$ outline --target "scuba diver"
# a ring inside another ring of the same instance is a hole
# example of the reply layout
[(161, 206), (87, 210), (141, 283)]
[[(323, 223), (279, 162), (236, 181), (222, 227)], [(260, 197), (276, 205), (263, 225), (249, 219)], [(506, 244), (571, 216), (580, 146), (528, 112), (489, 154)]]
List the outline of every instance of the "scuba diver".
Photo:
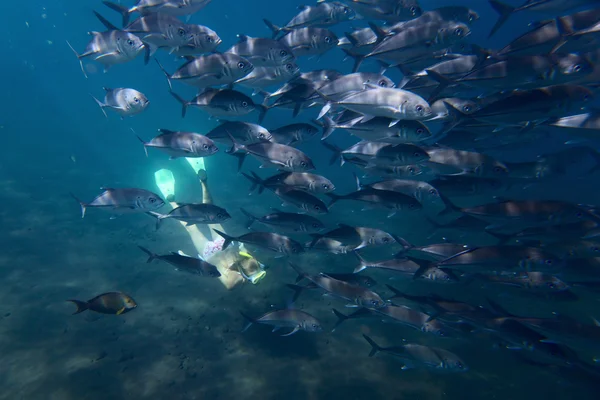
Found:
[[(188, 224), (184, 221), (179, 221), (188, 233), (200, 258), (216, 266), (222, 276), (218, 278), (227, 289), (231, 289), (246, 281), (257, 285), (266, 275), (265, 267), (242, 246), (231, 246), (224, 250), (222, 248), (224, 242), (223, 238), (214, 233), (212, 229), (208, 229), (208, 225), (198, 225)], [(155, 172), (155, 182), (169, 205), (174, 209), (180, 206), (175, 201), (175, 180), (172, 172), (166, 168)], [(202, 204), (213, 204), (213, 199), (208, 186), (208, 178), (203, 158), (186, 158), (199, 180), (202, 190)], [(209, 226), (222, 231), (223, 227), (219, 224)]]

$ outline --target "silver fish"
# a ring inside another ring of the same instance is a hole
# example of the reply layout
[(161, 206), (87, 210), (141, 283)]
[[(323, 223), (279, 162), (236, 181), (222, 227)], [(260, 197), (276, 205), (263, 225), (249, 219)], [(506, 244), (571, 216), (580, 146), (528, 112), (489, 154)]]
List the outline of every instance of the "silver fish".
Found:
[[(239, 158), (239, 167), (240, 169), (246, 155), (251, 155), (261, 162), (264, 167), (274, 167), (284, 171), (299, 172), (314, 170), (315, 167), (311, 159), (303, 152), (290, 146), (269, 142), (261, 142), (245, 145), (240, 144), (232, 138), (233, 146), (229, 153)], [(243, 154), (235, 154), (240, 151)]]
[(349, 7), (337, 1), (320, 2), (315, 6), (309, 6), (303, 5), (298, 7), (301, 11), (283, 27), (277, 26), (265, 19), (262, 19), (273, 33), (273, 38), (277, 37), (282, 32), (288, 32), (305, 27), (320, 27), (333, 25), (342, 22), (352, 20), (356, 18), (356, 13)]
[(187, 256), (178, 253), (172, 252), (166, 255), (160, 255), (152, 253), (151, 251), (141, 246), (137, 246), (148, 255), (147, 263), (149, 263), (156, 259), (166, 262), (174, 266), (178, 270), (196, 275), (213, 278), (219, 278), (221, 275), (216, 266), (201, 259)]
[(292, 61), (281, 66), (257, 67), (252, 70), (249, 74), (233, 82), (256, 90), (255, 92), (271, 86), (287, 82), (300, 74), (300, 70), (297, 64)]
[(103, 192), (90, 202), (84, 202), (80, 200), (72, 194), (72, 197), (78, 201), (81, 207), (82, 217), (83, 219), (87, 208), (96, 208), (108, 210), (118, 214), (125, 213), (144, 213), (155, 210), (161, 207), (165, 204), (163, 199), (159, 196), (147, 190), (135, 188), (102, 188)]
[(242, 213), (250, 219), (247, 224), (248, 230), (254, 222), (258, 222), (271, 227), (283, 233), (317, 233), (325, 229), (323, 223), (314, 217), (308, 215), (278, 211), (278, 210), (262, 217), (257, 217), (249, 213), (248, 211), (241, 209)]
[(118, 4), (112, 3), (108, 1), (103, 1), (104, 4), (122, 14), (123, 20), (123, 26), (127, 25), (131, 14), (137, 12), (143, 15), (146, 15), (159, 12), (175, 16), (188, 16), (196, 13), (202, 9), (212, 1), (210, 0), (138, 0), (136, 4), (129, 9)]
[(214, 86), (229, 85), (251, 73), (255, 67), (246, 59), (235, 54), (229, 53), (213, 53), (215, 54), (202, 55), (192, 59), (180, 67), (173, 74), (169, 74), (157, 60), (158, 65), (166, 76), (170, 87), (172, 90), (172, 80), (179, 81), (195, 87), (203, 88), (209, 86)]
[(295, 57), (321, 55), (334, 48), (337, 46), (339, 40), (335, 33), (327, 29), (314, 27), (304, 27), (289, 32), (278, 41), (281, 42), (291, 49)]
[(233, 241), (263, 248), (284, 255), (292, 255), (301, 253), (305, 250), (302, 245), (289, 237), (275, 233), (263, 232), (252, 232), (236, 237), (231, 236), (215, 229), (212, 229), (218, 234), (225, 239), (222, 249), (226, 249)]
[(92, 96), (106, 117), (107, 117), (105, 109), (107, 108), (116, 112), (121, 115), (122, 118), (126, 116), (132, 116), (143, 112), (149, 104), (149, 101), (144, 94), (134, 89), (128, 88), (118, 88), (112, 89), (104, 87), (105, 97), (103, 102)]
[(231, 215), (223, 208), (213, 204), (203, 203), (197, 204), (181, 204), (172, 210), (167, 214), (162, 214), (154, 212), (150, 212), (151, 215), (157, 218), (157, 229), (161, 222), (166, 219), (175, 219), (186, 223), (186, 226), (191, 226), (199, 224), (220, 224), (230, 219)]
[(290, 48), (282, 42), (276, 40), (264, 38), (255, 38), (244, 35), (238, 35), (239, 42), (231, 47), (226, 53), (236, 54), (249, 60), (251, 64), (256, 67), (265, 66), (280, 66), (295, 60), (294, 54)]
[(139, 137), (138, 138), (143, 144), (147, 157), (148, 155), (147, 148), (150, 147), (156, 148), (170, 155), (170, 159), (174, 159), (180, 157), (207, 157), (213, 155), (219, 150), (211, 139), (198, 133), (190, 132), (171, 131), (164, 129), (159, 129), (160, 135), (147, 142)]
[(274, 190), (279, 187), (288, 188), (313, 193), (321, 194), (333, 192), (335, 188), (334, 184), (328, 179), (322, 176), (305, 172), (283, 172), (263, 180), (259, 176), (252, 172), (252, 176), (245, 175), (252, 183), (251, 192), (258, 188), (259, 194), (263, 192), (265, 188)]
[(84, 53), (80, 54), (73, 48), (69, 42), (67, 43), (78, 59), (83, 73), (87, 79), (87, 76), (84, 69), (82, 60), (89, 57), (103, 65), (105, 73), (113, 65), (126, 63), (132, 61), (144, 50), (145, 46), (139, 37), (131, 33), (115, 30), (111, 30), (104, 32), (100, 32), (92, 31), (88, 33), (93, 37), (86, 47)]
[(244, 144), (248, 144), (272, 140), (272, 135), (267, 129), (260, 125), (241, 121), (225, 121), (206, 134), (206, 136), (214, 140), (221, 142), (232, 144), (230, 136), (234, 138), (238, 142)]
[(242, 332), (246, 331), (251, 325), (256, 323), (274, 326), (273, 331), (274, 332), (282, 328), (292, 328), (292, 331), (280, 336), (289, 336), (301, 330), (309, 332), (319, 332), (323, 330), (319, 321), (311, 315), (303, 311), (292, 309), (271, 311), (257, 318), (250, 317), (245, 314), (240, 312), (247, 321), (248, 322)]
[(262, 121), (267, 110), (264, 106), (254, 103), (251, 98), (241, 92), (230, 89), (217, 89), (207, 88), (190, 101), (186, 101), (174, 92), (170, 92), (174, 98), (182, 104), (182, 117), (184, 117), (189, 106), (197, 107), (209, 114), (218, 117), (237, 117), (246, 115), (254, 111), (259, 111), (259, 123)]

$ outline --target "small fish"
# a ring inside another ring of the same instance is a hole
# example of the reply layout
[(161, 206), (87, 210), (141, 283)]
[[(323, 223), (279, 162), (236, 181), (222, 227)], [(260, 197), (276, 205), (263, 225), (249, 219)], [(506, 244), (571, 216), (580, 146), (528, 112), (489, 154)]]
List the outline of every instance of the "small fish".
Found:
[(105, 73), (112, 65), (127, 63), (134, 59), (144, 50), (145, 46), (139, 37), (131, 33), (115, 30), (111, 30), (104, 32), (100, 32), (92, 31), (88, 33), (93, 37), (86, 47), (84, 53), (80, 54), (74, 49), (67, 40), (67, 43), (76, 56), (80, 64), (80, 68), (87, 79), (82, 60), (89, 57), (103, 65)]
[(255, 68), (247, 59), (232, 53), (214, 53), (195, 57), (190, 60), (177, 69), (173, 74), (169, 74), (164, 68), (161, 63), (157, 61), (158, 66), (162, 70), (166, 77), (170, 88), (172, 91), (172, 81), (178, 81), (194, 87), (203, 88), (210, 86), (219, 86), (230, 85), (252, 73)]
[(357, 251), (352, 252), (355, 254), (359, 261), (359, 265), (354, 270), (355, 274), (369, 268), (374, 269), (381, 269), (390, 270), (407, 276), (412, 278), (414, 275), (420, 268), (419, 264), (406, 258), (401, 258), (401, 254), (394, 258), (387, 260), (375, 262), (370, 262), (364, 259)]
[(72, 194), (71, 195), (81, 205), (82, 218), (84, 218), (87, 207), (103, 209), (119, 214), (122, 213), (144, 213), (155, 210), (161, 207), (166, 203), (157, 195), (147, 190), (135, 188), (102, 188), (103, 192), (88, 203), (82, 201)]
[(417, 344), (405, 344), (400, 346), (390, 347), (381, 347), (368, 336), (363, 334), (363, 336), (371, 346), (370, 358), (380, 352), (392, 355), (397, 358), (403, 363), (402, 370), (417, 368), (421, 368), (434, 371), (455, 372), (465, 372), (469, 369), (460, 358), (454, 354), (446, 350)]
[(281, 144), (290, 145), (295, 145), (303, 142), (315, 136), (318, 131), (318, 129), (312, 125), (307, 123), (295, 123), (279, 127), (270, 131), (273, 137), (273, 141)]
[(137, 307), (137, 305), (133, 298), (126, 294), (121, 292), (110, 292), (101, 294), (87, 301), (74, 300), (66, 300), (75, 304), (77, 308), (73, 314), (77, 314), (87, 310), (95, 311), (96, 312), (106, 314), (120, 315), (131, 311)]
[(163, 261), (172, 265), (178, 270), (192, 274), (206, 277), (217, 278), (221, 276), (221, 275), (216, 266), (201, 259), (187, 256), (180, 253), (172, 252), (166, 255), (158, 255), (141, 246), (137, 246), (148, 255), (147, 263), (149, 263), (156, 259)]
[(225, 239), (222, 249), (225, 250), (233, 241), (263, 248), (284, 255), (292, 255), (304, 252), (304, 249), (302, 245), (289, 237), (275, 233), (265, 232), (252, 232), (236, 237), (230, 236), (220, 231), (212, 229), (218, 234)]
[(107, 108), (116, 112), (121, 115), (121, 118), (138, 114), (144, 111), (149, 104), (149, 101), (144, 94), (134, 89), (128, 88), (118, 88), (112, 89), (104, 87), (105, 97), (103, 102), (91, 95), (101, 109), (105, 116), (108, 117), (105, 110)]
[(314, 217), (308, 215), (278, 211), (278, 210), (262, 217), (256, 217), (244, 209), (240, 209), (244, 215), (248, 217), (249, 221), (246, 225), (248, 230), (255, 221), (271, 227), (283, 233), (317, 233), (325, 229), (325, 227), (323, 223)]
[(241, 121), (224, 121), (205, 135), (214, 140), (221, 142), (232, 144), (230, 136), (234, 138), (238, 142), (242, 144), (249, 144), (272, 140), (272, 134), (267, 129), (260, 125)]
[(199, 108), (209, 114), (216, 117), (238, 117), (246, 115), (254, 111), (259, 111), (259, 124), (263, 120), (267, 110), (264, 106), (254, 103), (251, 98), (241, 92), (230, 89), (218, 89), (208, 88), (188, 102), (174, 92), (170, 92), (174, 98), (182, 104), (182, 117), (185, 117), (188, 106), (194, 106)]
[(136, 12), (145, 15), (156, 13), (163, 13), (175, 16), (188, 16), (196, 13), (202, 9), (213, 0), (138, 0), (134, 6), (128, 9), (118, 4), (112, 3), (108, 1), (103, 1), (104, 4), (122, 14), (123, 20), (123, 26), (127, 25), (131, 14)]
[(281, 310), (271, 311), (257, 318), (253, 318), (241, 312), (240, 313), (248, 323), (241, 332), (245, 332), (252, 324), (264, 324), (273, 326), (273, 332), (274, 332), (282, 328), (292, 328), (292, 331), (280, 336), (290, 336), (301, 330), (309, 332), (321, 332), (323, 329), (319, 321), (311, 315), (303, 311), (292, 309), (285, 309)]
[(198, 204), (181, 204), (172, 210), (167, 214), (163, 214), (152, 212), (149, 213), (157, 218), (157, 228), (164, 219), (175, 219), (181, 221), (186, 222), (188, 227), (199, 224), (220, 224), (230, 219), (231, 217), (229, 213), (224, 209), (213, 204), (208, 204), (200, 203)]
[(355, 20), (356, 14), (353, 9), (338, 1), (320, 2), (315, 6), (309, 6), (303, 5), (298, 7), (300, 12), (289, 21), (285, 26), (281, 27), (277, 26), (265, 19), (262, 19), (273, 33), (273, 38), (277, 37), (282, 32), (292, 32), (295, 30), (306, 27), (318, 27), (334, 25), (346, 21)]
[(310, 214), (317, 215), (327, 214), (329, 211), (325, 203), (315, 196), (306, 192), (283, 186), (274, 189), (273, 193), (279, 197), (283, 201), (282, 206), (290, 205), (294, 206)]
[[(349, 301), (352, 307), (363, 307), (371, 309), (375, 309), (385, 307), (387, 303), (376, 293), (362, 287), (351, 285), (350, 283), (334, 279), (323, 274), (315, 275), (311, 275), (307, 274), (291, 263), (290, 265), (301, 277), (309, 280), (333, 296)], [(298, 288), (300, 291), (304, 288)]]
[[(281, 144), (266, 141), (245, 145), (238, 143), (233, 137), (229, 137), (233, 143), (233, 148), (227, 152), (239, 158), (238, 168), (240, 169), (247, 154), (257, 159), (265, 167), (274, 167), (283, 171), (296, 172), (303, 172), (316, 169), (313, 162), (305, 153), (293, 147)], [(234, 154), (239, 151), (243, 154)]]
[(283, 172), (265, 179), (261, 178), (252, 171), (251, 175), (243, 174), (252, 184), (251, 192), (258, 188), (259, 195), (266, 189), (274, 190), (279, 187), (288, 188), (318, 194), (323, 194), (333, 192), (335, 188), (334, 184), (328, 179), (322, 176), (306, 172)]
[(337, 46), (339, 40), (335, 33), (327, 29), (314, 27), (305, 27), (290, 31), (286, 35), (279, 39), (279, 42), (281, 42), (291, 49), (295, 57), (308, 56), (315, 56), (323, 54)]
[(256, 67), (247, 75), (233, 82), (237, 84), (254, 89), (254, 94), (270, 86), (287, 82), (300, 74), (300, 68), (296, 63), (290, 62), (280, 66), (270, 66)]
[(198, 133), (190, 132), (171, 131), (164, 129), (159, 129), (160, 135), (147, 142), (139, 137), (138, 138), (143, 144), (147, 157), (148, 155), (147, 148), (150, 147), (156, 148), (170, 155), (170, 159), (175, 159), (179, 157), (193, 158), (202, 157), (207, 157), (213, 155), (219, 150), (211, 139)]
[(256, 67), (269, 66), (280, 66), (295, 60), (294, 54), (290, 48), (282, 42), (276, 40), (264, 38), (255, 38), (244, 35), (238, 35), (239, 42), (231, 47), (226, 53), (236, 54), (247, 59), (250, 63)]

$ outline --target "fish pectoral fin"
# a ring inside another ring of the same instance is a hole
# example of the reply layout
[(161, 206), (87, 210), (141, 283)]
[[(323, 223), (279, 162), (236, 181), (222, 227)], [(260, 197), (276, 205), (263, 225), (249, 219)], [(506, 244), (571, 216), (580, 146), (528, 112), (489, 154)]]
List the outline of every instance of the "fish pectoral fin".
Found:
[(300, 326), (296, 326), (292, 331), (287, 334), (281, 335), (282, 337), (289, 336), (293, 335), (294, 334), (300, 330)]
[(116, 50), (115, 51), (107, 53), (102, 54), (96, 57), (95, 59), (96, 61), (100, 61), (102, 59), (106, 57), (113, 56), (117, 56), (121, 54), (120, 51)]
[(280, 326), (276, 326), (272, 329), (272, 333), (273, 333), (281, 329), (281, 328)]
[(121, 309), (117, 311), (116, 315), (120, 315), (124, 312), (126, 308), (124, 307), (121, 308)]
[(356, 308), (360, 307), (358, 305), (353, 303), (348, 303), (350, 304), (346, 304), (345, 307), (348, 308)]

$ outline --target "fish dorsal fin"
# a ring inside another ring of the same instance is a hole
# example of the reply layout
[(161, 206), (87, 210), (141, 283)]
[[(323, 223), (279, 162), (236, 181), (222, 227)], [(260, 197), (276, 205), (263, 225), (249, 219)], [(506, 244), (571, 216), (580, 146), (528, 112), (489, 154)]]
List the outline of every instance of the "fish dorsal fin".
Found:
[(239, 42), (243, 42), (247, 41), (252, 38), (251, 37), (247, 35), (243, 34), (239, 34), (237, 35)]
[[(305, 5), (301, 5), (297, 6), (297, 9), (300, 10), (304, 10), (310, 7), (311, 6)], [(317, 2), (320, 3), (320, 2), (321, 1)]]
[(176, 132), (171, 130), (165, 129), (161, 129), (163, 128), (157, 130), (162, 134), (172, 134)]
[(112, 88), (107, 87), (103, 87), (103, 90), (106, 90), (104, 91), (109, 92), (113, 90)]

